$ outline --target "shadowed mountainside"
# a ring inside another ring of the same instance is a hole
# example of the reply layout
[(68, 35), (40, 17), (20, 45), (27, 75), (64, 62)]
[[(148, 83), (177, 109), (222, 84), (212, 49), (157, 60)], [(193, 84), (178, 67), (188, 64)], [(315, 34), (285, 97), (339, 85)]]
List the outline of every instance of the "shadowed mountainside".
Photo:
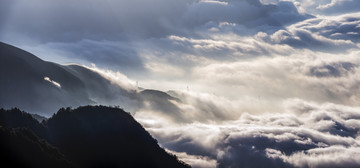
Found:
[[(26, 146), (27, 141), (31, 137), (31, 144), (39, 144), (44, 146), (48, 143), (57, 148), (60, 155), (51, 155), (49, 161), (53, 157), (62, 159), (62, 164), (68, 164), (67, 159), (76, 167), (136, 167), (165, 168), (190, 167), (185, 164), (177, 160), (176, 156), (168, 154), (164, 149), (160, 148), (155, 139), (138, 123), (134, 119), (130, 114), (125, 112), (121, 109), (102, 106), (84, 106), (76, 109), (64, 108), (61, 109), (49, 119), (40, 123), (30, 115), (17, 109), (8, 110), (0, 109), (0, 126), (2, 126), (1, 135), (1, 139), (16, 139), (20, 144), (13, 144), (12, 141), (1, 141), (1, 146), (7, 146), (12, 143), (13, 147), (6, 149), (9, 151), (21, 154), (21, 145)], [(23, 159), (19, 155), (7, 155), (7, 161)], [(30, 164), (24, 159), (21, 163), (30, 167), (35, 164)], [(20, 131), (13, 131), (18, 128), (27, 128)], [(41, 154), (47, 156), (47, 149)], [(29, 144), (24, 150), (28, 148), (34, 150)], [(55, 148), (52, 152), (56, 152)], [(64, 158), (61, 158), (63, 154)]]
[[(41, 113), (45, 113), (45, 111), (49, 111), (65, 106), (88, 104), (92, 103), (84, 89), (85, 87), (83, 82), (77, 77), (67, 71), (60, 65), (53, 63), (44, 61), (27, 52), (12, 46), (0, 42), (0, 76), (2, 80), (0, 84), (0, 107), (8, 108), (17, 107), (31, 111), (36, 111)], [(44, 79), (47, 78), (60, 84), (60, 87)]]
[[(138, 91), (125, 89), (105, 78), (101, 74), (86, 67), (78, 65), (60, 65), (55, 63), (43, 61), (34, 55), (30, 53), (10, 45), (0, 42), (0, 79), (3, 79), (0, 83), (0, 108), (10, 108), (17, 107), (31, 113), (35, 113), (49, 117), (58, 109), (62, 107), (67, 107), (71, 106), (76, 107), (83, 105), (95, 104), (114, 105), (120, 105), (129, 111), (133, 112), (145, 106), (144, 102), (150, 102), (150, 108), (170, 113), (177, 113), (178, 110), (169, 100), (180, 101), (168, 95), (167, 93), (155, 90), (148, 90)], [(37, 120), (43, 120), (41, 117)]]
[(49, 167), (56, 168), (73, 167), (67, 159), (55, 148), (50, 145), (45, 141), (41, 140), (30, 130), (26, 128), (16, 128), (12, 129), (6, 128), (0, 126), (0, 161), (2, 166), (11, 167), (33, 167), (42, 168)]

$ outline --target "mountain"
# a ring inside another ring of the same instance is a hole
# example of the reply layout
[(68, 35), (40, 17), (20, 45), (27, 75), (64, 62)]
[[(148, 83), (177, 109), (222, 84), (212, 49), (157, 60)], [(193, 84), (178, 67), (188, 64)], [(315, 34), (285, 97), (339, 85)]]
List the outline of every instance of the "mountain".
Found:
[(31, 114), (33, 118), (37, 120), (39, 122), (41, 122), (48, 119), (48, 118), (45, 117), (37, 114)]
[[(156, 168), (178, 168), (185, 168), (189, 166), (180, 161), (174, 156), (168, 153), (158, 145), (156, 140), (128, 113), (119, 108), (115, 108), (102, 106), (84, 106), (76, 109), (66, 108), (62, 108), (49, 119), (40, 123), (30, 115), (17, 109), (8, 110), (0, 109), (0, 136), (1, 142), (0, 147), (9, 147), (4, 151), (10, 151), (6, 153), (20, 153), (22, 149), (37, 152), (39, 152), (38, 148), (31, 147), (37, 144), (37, 147), (46, 149), (39, 156), (47, 158), (48, 165), (58, 163), (50, 160), (55, 157), (63, 165), (68, 164), (72, 166), (85, 168), (92, 167), (127, 167), (135, 168), (139, 167)], [(4, 161), (20, 160), (22, 164), (28, 163), (28, 157), (21, 157), (18, 155), (5, 155), (7, 159)], [(14, 141), (3, 141), (8, 138), (13, 139), (18, 139), (19, 143), (15, 145)], [(0, 150), (2, 157), (4, 152)], [(37, 160), (40, 158), (34, 158), (33, 160)], [(21, 166), (24, 167), (33, 167), (31, 166)], [(19, 147), (26, 146), (23, 148)]]
[(85, 88), (85, 84), (77, 77), (69, 72), (62, 65), (44, 61), (27, 52), (4, 43), (0, 43), (0, 75), (1, 79), (0, 88), (0, 107), (6, 108), (17, 107), (31, 111), (45, 114), (47, 111), (59, 109), (59, 107), (68, 106), (76, 106), (84, 104), (91, 104), (92, 102), (84, 88)]
[(9, 167), (22, 167), (24, 168), (31, 167), (43, 168), (48, 167), (57, 168), (74, 167), (70, 163), (57, 149), (50, 145), (45, 141), (39, 139), (31, 130), (24, 128), (5, 128), (0, 126), (0, 161), (2, 166)]
[(146, 108), (150, 108), (156, 110), (154, 111), (162, 112), (167, 115), (170, 116), (178, 121), (182, 121), (185, 122), (185, 120), (181, 110), (172, 102), (181, 103), (181, 100), (175, 97), (169, 95), (168, 93), (156, 90), (146, 89), (145, 89), (138, 94), (144, 104), (142, 105), (148, 107)]
[[(127, 90), (105, 78), (99, 73), (81, 65), (62, 65), (42, 60), (30, 53), (10, 45), (0, 42), (0, 108), (8, 108), (17, 107), (26, 111), (48, 117), (52, 115), (54, 111), (62, 107), (76, 107), (84, 105), (92, 105), (96, 104), (111, 105), (120, 105), (129, 111), (133, 112), (145, 106), (150, 102), (151, 108), (169, 113), (170, 112), (177, 114), (174, 116), (179, 116), (177, 107), (173, 105), (170, 101), (180, 101), (164, 92), (153, 90), (142, 90), (144, 91)], [(43, 120), (41, 117), (39, 120)]]
[(8, 110), (0, 109), (0, 126), (4, 126), (10, 128), (26, 128), (33, 131), (37, 136), (41, 137), (45, 137), (46, 135), (46, 128), (43, 124), (38, 122), (35, 118), (33, 118), (31, 114), (26, 113), (17, 108), (12, 108), (14, 109)]

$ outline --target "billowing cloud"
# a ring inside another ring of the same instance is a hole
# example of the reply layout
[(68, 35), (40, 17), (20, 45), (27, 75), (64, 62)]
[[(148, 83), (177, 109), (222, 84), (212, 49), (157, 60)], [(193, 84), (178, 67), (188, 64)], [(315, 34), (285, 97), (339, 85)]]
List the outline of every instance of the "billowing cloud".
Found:
[(332, 1), (326, 4), (320, 4), (315, 8), (318, 10), (322, 13), (331, 14), (345, 13), (354, 12), (358, 12), (358, 10), (357, 6), (359, 6), (360, 4), (360, 2), (356, 0), (330, 0)]
[[(167, 120), (156, 120), (154, 117), (153, 123), (150, 123), (148, 118), (145, 126), (159, 141), (163, 146), (173, 151), (180, 153), (185, 152), (186, 154), (179, 155), (189, 160), (193, 160), (194, 167), (205, 167), (206, 160), (217, 160), (217, 167), (237, 167), (241, 166), (256, 167), (301, 167), (312, 167), (343, 166), (356, 167), (360, 164), (357, 160), (359, 145), (359, 131), (360, 127), (358, 126), (360, 115), (358, 107), (350, 107), (328, 103), (324, 104), (317, 104), (297, 99), (290, 99), (284, 102), (287, 113), (271, 113), (259, 115), (253, 115), (246, 113), (242, 114), (240, 118), (229, 121), (225, 121), (220, 124), (203, 123), (179, 124), (164, 122)], [(140, 122), (144, 121), (142, 116), (135, 116)]]
[(283, 30), (278, 31), (272, 35), (271, 36), (269, 42), (272, 42), (280, 44), (286, 44), (295, 48), (302, 48), (327, 52), (330, 52), (343, 51), (347, 49), (353, 48), (357, 48), (358, 46), (350, 41), (340, 40), (334, 40), (326, 38), (322, 36), (317, 35), (312, 32), (300, 29), (293, 29), (289, 31)]
[[(202, 67), (213, 64), (220, 63), (237, 62), (243, 60), (256, 59), (259, 57), (271, 57), (284, 56), (299, 55), (325, 55), (322, 53), (333, 53), (344, 54), (359, 49), (358, 39), (359, 19), (358, 13), (348, 14), (333, 17), (323, 17), (321, 16), (296, 23), (274, 32), (258, 32), (250, 36), (246, 36), (236, 33), (242, 29), (245, 30), (243, 25), (235, 23), (223, 22), (216, 24), (210, 24), (204, 29), (199, 29), (201, 37), (190, 37), (175, 35), (171, 35), (166, 38), (149, 40), (142, 43), (138, 43), (139, 48), (138, 52), (144, 59), (145, 64), (152, 65), (163, 64), (171, 67), (172, 71), (181, 73), (174, 73), (177, 79), (186, 76), (184, 72), (188, 72), (192, 68)], [(159, 73), (158, 69), (146, 68), (151, 71)], [(307, 50), (319, 53), (312, 53)], [(178, 71), (179, 68), (183, 70)]]
[(319, 56), (318, 53), (304, 52), (305, 55), (300, 55), (286, 56), (271, 58), (260, 58), (255, 60), (230, 63), (211, 64), (211, 65), (195, 69), (193, 74), (195, 79), (200, 83), (213, 83), (208, 87), (209, 91), (213, 87), (221, 88), (221, 93), (216, 91), (216, 94), (226, 94), (234, 99), (242, 97), (250, 96), (254, 97), (263, 103), (267, 102), (273, 103), (284, 98), (298, 97), (319, 102), (327, 102), (342, 103), (350, 105), (357, 105), (358, 86), (359, 82), (356, 77), (359, 73), (358, 68), (359, 63), (356, 57), (357, 52), (339, 57), (341, 55), (327, 55)]
[[(298, 8), (299, 12), (304, 13), (311, 13), (315, 15), (337, 15), (347, 13), (359, 12), (357, 7), (360, 3), (356, 0), (286, 0), (293, 2), (296, 7)], [(264, 3), (276, 3), (283, 0), (260, 0)]]
[(272, 35), (268, 40), (277, 43), (283, 43), (287, 44), (296, 48), (305, 48), (314, 50), (327, 51), (335, 51), (331, 48), (336, 48), (337, 51), (343, 51), (350, 48), (357, 48), (359, 27), (359, 20), (360, 16), (359, 13), (354, 13), (352, 14), (348, 14), (335, 17), (328, 17), (310, 19), (290, 26), (285, 30), (280, 30)]

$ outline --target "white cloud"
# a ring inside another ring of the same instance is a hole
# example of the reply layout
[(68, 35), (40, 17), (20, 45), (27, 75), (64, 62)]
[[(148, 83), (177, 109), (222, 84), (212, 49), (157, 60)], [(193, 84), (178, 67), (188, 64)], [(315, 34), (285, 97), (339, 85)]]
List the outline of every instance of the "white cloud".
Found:
[(55, 86), (59, 88), (61, 88), (61, 87), (60, 83), (56, 82), (57, 81), (52, 80), (48, 77), (44, 77), (44, 80), (49, 82)]
[(188, 164), (195, 168), (216, 168), (217, 162), (216, 164), (216, 160), (210, 158), (205, 156), (203, 156), (189, 155), (184, 152), (176, 152), (168, 150), (166, 150), (170, 153), (174, 154), (182, 161), (183, 161)]
[(98, 68), (94, 63), (92, 66), (93, 67), (85, 67), (88, 68), (91, 70), (96, 72), (102, 76), (106, 79), (110, 81), (112, 84), (117, 85), (121, 88), (126, 90), (129, 91), (133, 90), (137, 90), (136, 82), (132, 80), (130, 80), (127, 76), (123, 74), (118, 71), (106, 70)]
[[(243, 113), (239, 119), (217, 123), (199, 123), (179, 124), (169, 123), (168, 120), (156, 120), (159, 116), (154, 118), (155, 124), (146, 124), (145, 127), (165, 147), (179, 155), (180, 159), (187, 160), (195, 167), (204, 167), (202, 163), (206, 160), (217, 160), (217, 167), (229, 167), (239, 165), (253, 167), (261, 167), (267, 164), (267, 167), (291, 166), (308, 167), (325, 167), (331, 165), (356, 167), (360, 164), (357, 160), (358, 150), (360, 146), (359, 135), (359, 127), (354, 128), (350, 125), (345, 125), (350, 121), (359, 121), (360, 117), (360, 107), (350, 107), (328, 103), (324, 104), (319, 104), (308, 102), (298, 99), (290, 99), (286, 101), (287, 107), (287, 113), (273, 113), (254, 115)], [(135, 115), (136, 120), (143, 122), (141, 115)]]
[[(352, 51), (359, 49), (359, 34), (355, 33), (359, 31), (359, 18), (358, 13), (330, 17), (320, 16), (316, 18), (310, 19), (288, 26), (283, 29), (272, 32), (258, 32), (253, 35), (249, 35), (245, 36), (237, 32), (251, 30), (245, 28), (240, 24), (230, 22), (210, 23), (207, 28), (195, 29), (200, 36), (193, 37), (173, 35), (157, 40), (155, 39), (136, 45), (140, 47), (139, 55), (146, 60), (146, 65), (156, 64), (170, 64), (173, 68), (177, 67), (184, 70), (188, 73), (191, 68), (198, 68), (208, 66), (212, 64), (226, 64), (230, 62), (240, 62), (243, 60), (255, 59), (259, 57), (270, 57), (300, 55), (323, 55), (328, 55), (326, 53), (340, 53), (344, 55)], [(314, 52), (316, 53), (309, 52), (309, 50)]]
[(305, 152), (298, 152), (293, 154), (289, 156), (284, 155), (281, 153), (277, 153), (271, 157), (277, 158), (276, 157), (280, 158), (284, 161), (293, 165), (296, 167), (358, 167), (360, 164), (359, 160), (360, 148), (358, 147), (331, 146), (329, 147), (311, 149)]
[(338, 4), (340, 4), (346, 1), (353, 1), (351, 0), (331, 0), (331, 2), (327, 4), (321, 5), (320, 5), (316, 8), (322, 10), (332, 7), (333, 7)]

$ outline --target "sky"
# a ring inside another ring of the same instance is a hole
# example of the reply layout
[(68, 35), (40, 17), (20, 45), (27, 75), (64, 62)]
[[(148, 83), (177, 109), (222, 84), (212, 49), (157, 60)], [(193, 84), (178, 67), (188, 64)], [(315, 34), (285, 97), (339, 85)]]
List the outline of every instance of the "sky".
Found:
[(276, 167), (327, 167), (331, 165), (342, 167), (356, 167), (360, 165), (359, 151), (360, 145), (360, 67), (360, 1), (356, 0), (147, 0), (76, 0), (51, 1), (43, 0), (1, 0), (0, 5), (0, 41), (11, 44), (26, 50), (45, 60), (64, 64), (75, 63), (90, 67), (112, 80), (126, 79), (133, 83), (137, 82), (140, 87), (165, 91), (172, 90), (169, 94), (182, 100), (182, 102), (169, 101), (179, 112), (175, 116), (157, 108), (144, 108), (137, 111), (134, 116), (159, 141), (161, 145), (195, 167), (236, 167), (247, 165), (253, 167), (271, 166)]

